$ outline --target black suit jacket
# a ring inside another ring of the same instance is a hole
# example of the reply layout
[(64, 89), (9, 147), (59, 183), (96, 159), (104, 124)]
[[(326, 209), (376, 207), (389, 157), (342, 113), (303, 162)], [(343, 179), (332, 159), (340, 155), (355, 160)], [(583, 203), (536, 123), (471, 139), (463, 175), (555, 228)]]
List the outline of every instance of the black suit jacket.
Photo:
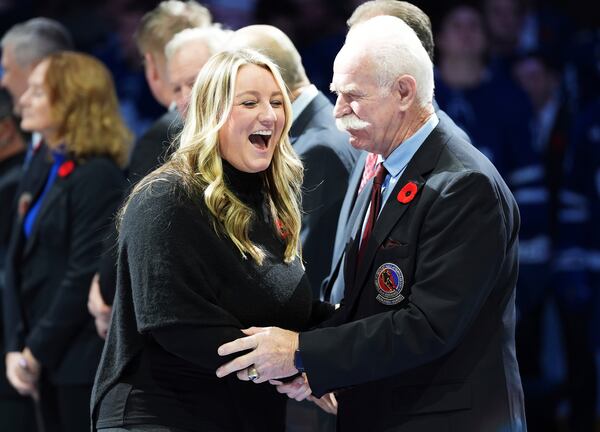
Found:
[[(15, 241), (7, 263), (6, 295), (4, 300), (6, 351), (19, 351), (26, 347), (30, 348), (35, 357), (39, 360), (52, 381), (58, 384), (90, 384), (93, 379), (102, 348), (102, 340), (97, 336), (92, 318), (87, 311), (87, 296), (92, 275), (97, 271), (102, 234), (117, 209), (122, 194), (123, 180), (121, 171), (113, 162), (103, 158), (92, 158), (80, 164), (66, 177), (58, 177), (44, 198), (29, 238), (24, 237), (21, 214), (14, 236)], [(41, 189), (33, 193), (34, 201)]]
[(348, 185), (349, 174), (356, 161), (357, 153), (348, 143), (348, 135), (339, 131), (336, 127), (333, 115), (333, 105), (320, 91), (294, 122), (290, 131), (290, 139), (294, 149), (302, 160), (305, 169), (304, 174), (302, 202), (303, 212), (301, 238), (307, 275), (313, 289), (313, 293), (318, 299), (321, 283), (329, 271), (330, 259), (333, 249), (335, 230), (341, 205)]
[(182, 127), (180, 116), (176, 110), (170, 110), (164, 114), (157, 120), (150, 127), (137, 141), (133, 149), (131, 156), (127, 174), (130, 185), (134, 185), (149, 173), (164, 163), (166, 159), (170, 154), (172, 150), (172, 144)]
[[(411, 160), (379, 215), (360, 267), (355, 266), (358, 243), (371, 189), (369, 185), (358, 197), (349, 222), (351, 235), (346, 247), (345, 273), (346, 297), (328, 324), (336, 327), (323, 328), (300, 334), (300, 348), (310, 384), (315, 395), (338, 389), (340, 430), (399, 431), (432, 431), (457, 430), (468, 432), (525, 430), (522, 391), (514, 349), (514, 295), (518, 268), (517, 237), (520, 218), (514, 198), (493, 165), (471, 145), (455, 135), (451, 128), (440, 122)], [(382, 283), (378, 271), (395, 266), (399, 302), (388, 306), (377, 299)], [(400, 191), (409, 182), (415, 183), (419, 190), (412, 201), (405, 204), (396, 199)]]
[[(340, 211), (338, 220), (330, 270), (327, 277), (323, 281), (321, 285), (321, 292), (324, 300), (334, 303), (339, 303), (344, 294), (344, 284), (342, 276), (344, 272), (343, 254), (347, 240), (349, 236), (347, 224), (354, 206), (365, 165), (368, 153), (366, 152), (361, 152), (351, 174)], [(441, 124), (450, 129), (460, 138), (468, 142), (471, 142), (467, 134), (460, 128), (455, 123), (444, 111), (440, 109), (434, 99), (433, 103), (438, 117)]]

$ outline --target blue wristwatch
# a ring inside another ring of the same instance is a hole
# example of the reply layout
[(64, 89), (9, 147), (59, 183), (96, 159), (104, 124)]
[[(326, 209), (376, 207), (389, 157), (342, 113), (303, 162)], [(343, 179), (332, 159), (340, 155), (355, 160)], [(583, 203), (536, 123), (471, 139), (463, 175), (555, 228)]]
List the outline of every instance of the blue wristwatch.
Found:
[(297, 349), (294, 354), (294, 366), (298, 371), (298, 372), (302, 373), (305, 371), (304, 368), (301, 356), (300, 351), (301, 350)]

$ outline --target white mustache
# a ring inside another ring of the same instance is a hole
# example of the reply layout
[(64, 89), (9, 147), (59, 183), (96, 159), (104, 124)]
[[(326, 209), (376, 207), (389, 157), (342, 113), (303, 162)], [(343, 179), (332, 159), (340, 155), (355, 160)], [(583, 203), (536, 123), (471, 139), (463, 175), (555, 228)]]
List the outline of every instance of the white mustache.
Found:
[(347, 131), (348, 129), (355, 130), (361, 130), (367, 128), (371, 124), (367, 122), (360, 119), (354, 114), (349, 114), (345, 116), (336, 119), (336, 127), (341, 131)]

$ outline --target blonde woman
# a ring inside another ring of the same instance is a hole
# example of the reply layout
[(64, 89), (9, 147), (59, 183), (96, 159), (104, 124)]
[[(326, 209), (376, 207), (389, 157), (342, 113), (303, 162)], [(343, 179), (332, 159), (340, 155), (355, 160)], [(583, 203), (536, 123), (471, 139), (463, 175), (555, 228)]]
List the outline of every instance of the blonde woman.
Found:
[(292, 120), (290, 102), (278, 70), (266, 57), (249, 50), (215, 54), (202, 69), (194, 86), (179, 147), (168, 162), (140, 182), (123, 209), (119, 240), (118, 285), (113, 317), (91, 401), (96, 429), (105, 431), (284, 431), (285, 401), (271, 385), (218, 379), (214, 372), (223, 360), (216, 355), (219, 344), (243, 336), (241, 330), (252, 325), (283, 325), (298, 329), (308, 326), (311, 316), (311, 290), (304, 274), (299, 251), (301, 164), (286, 137)]
[(42, 135), (51, 162), (47, 171), (34, 173), (46, 177), (38, 189), (23, 195), (19, 201), (19, 220), (17, 238), (8, 260), (4, 308), (7, 377), (18, 392), (39, 399), (46, 429), (64, 432), (77, 432), (89, 427), (89, 415), (86, 409), (103, 342), (96, 334), (93, 321), (86, 308), (87, 290), (97, 266), (103, 232), (118, 209), (123, 186), (123, 178), (120, 167), (124, 164), (131, 136), (120, 117), (116, 95), (111, 75), (100, 62), (87, 55), (63, 51), (50, 56), (41, 62), (29, 75), (28, 88), (20, 100), (22, 107), (22, 128)]

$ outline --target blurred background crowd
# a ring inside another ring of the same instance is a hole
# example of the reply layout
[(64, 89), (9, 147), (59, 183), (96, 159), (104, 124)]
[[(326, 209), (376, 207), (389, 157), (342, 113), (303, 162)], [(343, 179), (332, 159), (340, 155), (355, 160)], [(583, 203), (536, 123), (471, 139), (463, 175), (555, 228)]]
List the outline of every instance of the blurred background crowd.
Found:
[[(600, 230), (596, 225), (600, 212), (600, 17), (588, 1), (483, 0), (466, 2), (413, 1), (431, 17), (435, 46), (435, 98), (440, 107), (469, 135), (473, 143), (492, 160), (513, 191), (521, 210), (520, 274), (517, 289), (517, 351), (526, 399), (528, 423), (530, 431), (598, 431), (598, 367), (600, 360)], [(122, 118), (137, 139), (166, 111), (148, 86), (143, 60), (133, 36), (143, 16), (159, 4), (151, 0), (18, 0), (0, 0), (0, 35), (31, 17), (45, 16), (62, 23), (71, 33), (75, 49), (99, 59), (112, 74)], [(282, 30), (297, 47), (310, 82), (334, 101), (329, 89), (333, 60), (343, 43), (347, 30), (346, 21), (361, 0), (209, 0), (202, 2), (211, 12), (213, 21), (232, 31), (251, 24), (270, 24)], [(0, 203), (0, 259), (8, 246), (11, 203), (2, 196)], [(2, 94), (0, 110), (0, 167), (7, 118), (11, 119), (10, 97)], [(0, 187), (3, 183), (4, 168), (0, 173)], [(329, 264), (330, 255), (319, 258)], [(7, 390), (6, 397), (15, 397)]]

